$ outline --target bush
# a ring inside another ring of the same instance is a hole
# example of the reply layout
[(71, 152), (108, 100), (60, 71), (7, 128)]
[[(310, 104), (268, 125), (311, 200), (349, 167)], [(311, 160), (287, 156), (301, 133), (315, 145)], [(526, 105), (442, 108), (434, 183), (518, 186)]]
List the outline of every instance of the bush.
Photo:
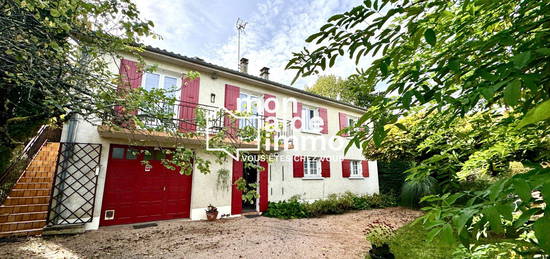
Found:
[(296, 218), (317, 217), (322, 215), (335, 214), (341, 214), (347, 211), (354, 210), (363, 210), (373, 208), (382, 208), (396, 206), (397, 204), (395, 196), (390, 194), (356, 195), (350, 192), (347, 192), (343, 194), (332, 194), (327, 197), (327, 199), (318, 200), (310, 203), (303, 203), (299, 202), (299, 197), (295, 196), (287, 201), (273, 202), (269, 203), (268, 209), (263, 215), (270, 217), (289, 219), (292, 218)]
[(278, 218), (286, 219), (297, 218), (305, 218), (310, 217), (309, 211), (306, 208), (304, 203), (300, 203), (297, 196), (293, 196), (287, 201), (273, 202), (269, 202), (267, 211), (263, 213), (264, 216)]
[(437, 185), (437, 181), (434, 177), (429, 176), (421, 178), (410, 180), (411, 181), (406, 181), (403, 185), (400, 197), (400, 201), (402, 206), (410, 207), (415, 208), (419, 207), (419, 203), (422, 197), (432, 194), (436, 194)]
[(399, 195), (406, 176), (407, 175), (403, 173), (412, 167), (411, 162), (399, 159), (395, 159), (388, 161), (378, 161), (378, 167), (379, 187), (381, 193), (391, 193)]

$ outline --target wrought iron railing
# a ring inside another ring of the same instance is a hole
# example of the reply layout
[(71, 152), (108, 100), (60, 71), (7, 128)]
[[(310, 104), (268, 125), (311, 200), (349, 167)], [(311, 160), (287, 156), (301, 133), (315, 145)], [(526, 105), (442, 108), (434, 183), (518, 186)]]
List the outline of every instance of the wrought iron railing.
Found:
[(0, 175), (0, 205), (6, 199), (13, 186), (23, 173), (34, 157), (45, 143), (49, 141), (56, 141), (54, 142), (60, 141), (61, 129), (46, 125), (42, 125), (35, 136), (28, 142), (20, 153)]
[[(162, 103), (157, 103), (134, 113), (143, 123), (143, 128), (154, 131), (162, 131), (177, 130), (185, 132), (195, 132), (209, 134), (215, 134), (223, 130), (231, 133), (243, 128), (245, 126), (252, 126), (259, 129), (267, 129), (267, 125), (275, 125), (273, 131), (279, 139), (289, 138), (293, 133), (290, 120), (279, 118), (272, 118), (261, 115), (254, 115), (246, 118), (236, 119), (231, 115), (225, 109), (214, 106), (181, 101), (177, 101), (175, 105), (169, 105)], [(140, 125), (134, 125), (130, 123), (119, 123), (119, 125), (136, 129), (140, 129)], [(237, 123), (230, 123), (233, 119)], [(171, 114), (171, 116), (166, 117), (166, 114)], [(117, 121), (126, 121), (120, 119)]]

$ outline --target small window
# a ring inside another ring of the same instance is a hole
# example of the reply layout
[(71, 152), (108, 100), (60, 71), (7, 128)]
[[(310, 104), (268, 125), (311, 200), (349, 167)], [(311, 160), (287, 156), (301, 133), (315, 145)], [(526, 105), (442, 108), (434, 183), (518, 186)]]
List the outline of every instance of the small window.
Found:
[(304, 160), (304, 177), (320, 177), (321, 171), (320, 161), (319, 158), (311, 157), (306, 157)]
[(307, 132), (320, 132), (321, 128), (321, 124), (319, 115), (318, 110), (317, 108), (307, 107), (303, 107), (302, 110), (302, 129)]
[(166, 90), (168, 96), (174, 98), (176, 94), (177, 86), (177, 78), (168, 76), (165, 76), (164, 79), (164, 90)]
[(112, 150), (112, 158), (115, 159), (123, 159), (124, 157), (124, 152), (125, 148), (114, 147)]
[(145, 79), (144, 86), (143, 86), (145, 90), (149, 91), (153, 89), (158, 88), (160, 83), (160, 76), (159, 74), (151, 73), (147, 72), (146, 74), (145, 72)]
[(137, 155), (139, 152), (138, 150), (134, 149), (127, 149), (126, 154), (126, 159), (130, 160), (134, 160), (137, 159)]
[(353, 161), (351, 161), (351, 177), (362, 177), (362, 171), (361, 162), (357, 160)]

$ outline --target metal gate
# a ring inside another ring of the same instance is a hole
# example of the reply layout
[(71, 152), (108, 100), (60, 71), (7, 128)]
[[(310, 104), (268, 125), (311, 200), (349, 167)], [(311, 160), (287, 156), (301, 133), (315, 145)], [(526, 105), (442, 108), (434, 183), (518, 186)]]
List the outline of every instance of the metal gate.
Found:
[(61, 142), (55, 176), (52, 188), (49, 210), (47, 220), (47, 225), (52, 225), (75, 224), (91, 222), (93, 218), (97, 181), (99, 171), (101, 152), (102, 148), (101, 144), (79, 143), (65, 143)]

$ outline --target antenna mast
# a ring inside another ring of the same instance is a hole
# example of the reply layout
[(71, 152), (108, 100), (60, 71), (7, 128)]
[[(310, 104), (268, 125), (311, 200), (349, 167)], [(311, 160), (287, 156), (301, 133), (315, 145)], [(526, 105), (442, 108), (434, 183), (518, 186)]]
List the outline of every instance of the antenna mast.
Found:
[(238, 57), (237, 64), (238, 64), (237, 68), (239, 68), (240, 62), (240, 41), (241, 31), (244, 35), (245, 31), (245, 28), (247, 24), (247, 22), (246, 22), (240, 18), (238, 18), (236, 23), (236, 27), (238, 31)]

